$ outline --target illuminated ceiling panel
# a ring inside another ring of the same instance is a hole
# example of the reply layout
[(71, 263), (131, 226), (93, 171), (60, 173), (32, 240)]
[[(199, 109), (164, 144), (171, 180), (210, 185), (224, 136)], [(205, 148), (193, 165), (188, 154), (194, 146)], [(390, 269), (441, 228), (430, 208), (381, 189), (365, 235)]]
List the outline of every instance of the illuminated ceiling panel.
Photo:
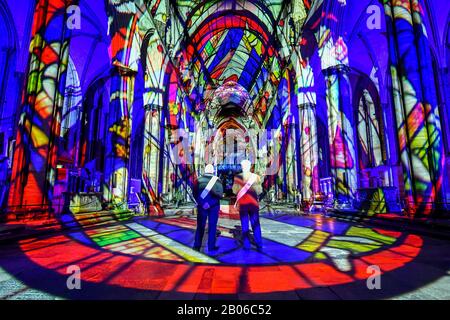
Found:
[[(281, 54), (283, 48), (289, 45), (284, 31), (287, 20), (305, 16), (310, 6), (309, 1), (303, 0), (286, 1), (280, 0), (214, 0), (210, 1), (186, 0), (152, 0), (151, 5), (153, 16), (168, 17), (165, 29), (160, 31), (165, 35), (165, 46), (172, 49), (170, 54), (176, 67), (187, 71), (184, 76), (186, 95), (193, 97), (196, 110), (201, 110), (211, 102), (211, 92), (229, 82), (236, 83), (248, 93), (257, 112), (260, 105), (269, 103), (268, 98), (275, 94), (283, 70), (288, 63), (281, 61), (289, 58)], [(256, 118), (263, 119), (265, 114), (260, 114)], [(267, 110), (266, 105), (261, 110)]]

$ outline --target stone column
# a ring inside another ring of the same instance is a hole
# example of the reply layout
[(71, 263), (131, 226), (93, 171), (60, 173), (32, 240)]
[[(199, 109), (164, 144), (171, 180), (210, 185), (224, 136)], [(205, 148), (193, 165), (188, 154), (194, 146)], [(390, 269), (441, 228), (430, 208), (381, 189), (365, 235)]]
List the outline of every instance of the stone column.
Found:
[(396, 116), (400, 151), (404, 175), (405, 194), (407, 201), (407, 209), (410, 214), (427, 214), (431, 212), (437, 199), (442, 198), (443, 154), (439, 115), (437, 108), (436, 95), (436, 87), (428, 84), (433, 78), (430, 68), (431, 64), (429, 53), (426, 49), (428, 45), (422, 37), (423, 27), (420, 15), (417, 11), (413, 20), (413, 11), (419, 10), (417, 1), (412, 1), (413, 7), (410, 1), (391, 0), (384, 3), (389, 37), (391, 72), (393, 87), (394, 104)]
[(159, 201), (158, 184), (158, 180), (160, 167), (160, 163), (159, 159), (161, 155), (160, 145), (161, 113), (161, 107), (156, 105), (148, 106), (145, 106), (145, 120), (144, 139), (143, 162), (143, 171), (142, 180), (145, 190), (150, 201), (150, 204), (157, 210), (152, 210), (153, 208), (147, 208), (149, 214), (161, 213)]
[(417, 41), (417, 48), (419, 68), (421, 76), (421, 86), (423, 94), (423, 101), (426, 119), (426, 125), (430, 147), (430, 173), (434, 188), (435, 199), (433, 201), (436, 209), (447, 207), (443, 202), (445, 198), (444, 185), (444, 177), (445, 155), (443, 142), (439, 107), (438, 104), (438, 98), (437, 85), (433, 68), (433, 63), (430, 48), (426, 34), (424, 31), (426, 27), (423, 23), (423, 13), (422, 9), (424, 4), (422, 0), (411, 0), (413, 21), (414, 30)]
[(14, 154), (11, 181), (8, 202), (8, 211), (13, 212), (23, 208), (49, 210), (52, 204), (53, 189), (56, 178), (57, 142), (60, 131), (60, 123), (68, 59), (68, 46), (70, 33), (66, 26), (65, 11), (72, 1), (46, 1), (42, 0), (37, 2), (33, 23), (32, 38), (30, 46), (30, 54), (27, 78), (25, 84), (16, 141), (16, 147)]
[(315, 105), (311, 103), (307, 103), (299, 105), (299, 117), (301, 133), (300, 134), (301, 143), (300, 147), (302, 170), (302, 199), (309, 201), (313, 198), (314, 194), (319, 191), (319, 179), (317, 167), (318, 163), (318, 155), (317, 134)]
[(327, 68), (323, 71), (326, 77), (327, 85), (326, 97), (327, 96), (330, 155), (331, 166), (335, 198), (339, 206), (344, 205), (347, 207), (352, 207), (356, 196), (357, 186), (357, 172), (356, 168), (357, 164), (354, 131), (354, 119), (351, 101), (351, 94), (348, 76), (349, 70), (348, 66), (342, 64)]
[(287, 191), (288, 189), (287, 200), (290, 202), (294, 201), (298, 184), (297, 183), (296, 157), (299, 155), (296, 152), (296, 136), (295, 123), (290, 123), (288, 128), (289, 136), (288, 144), (287, 149), (287, 179)]
[(104, 198), (119, 207), (126, 208), (127, 204), (129, 177), (129, 161), (130, 139), (132, 120), (134, 93), (134, 84), (136, 72), (122, 65), (117, 65), (115, 74), (111, 80), (111, 94), (107, 140), (105, 163), (105, 176), (107, 184), (104, 188)]

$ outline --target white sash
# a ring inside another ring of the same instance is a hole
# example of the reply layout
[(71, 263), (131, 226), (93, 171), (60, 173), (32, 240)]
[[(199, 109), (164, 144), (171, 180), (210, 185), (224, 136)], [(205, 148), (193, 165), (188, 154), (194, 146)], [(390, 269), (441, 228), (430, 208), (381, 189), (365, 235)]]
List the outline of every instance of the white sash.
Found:
[[(215, 184), (218, 179), (218, 177), (217, 176), (213, 176), (210, 180), (205, 188), (200, 195), (201, 199), (205, 199)], [(203, 204), (203, 209), (206, 210), (210, 208), (210, 206), (207, 202)]]
[(209, 193), (215, 184), (217, 182), (218, 178), (217, 176), (213, 176), (208, 183), (206, 187), (202, 192), (200, 196), (202, 198), (200, 199), (205, 199), (206, 197)]
[(235, 204), (234, 206), (237, 207), (237, 205), (239, 201), (248, 191), (251, 187), (256, 181), (257, 177), (257, 175), (253, 173), (251, 173), (251, 175), (249, 179), (240, 191), (238, 192)]

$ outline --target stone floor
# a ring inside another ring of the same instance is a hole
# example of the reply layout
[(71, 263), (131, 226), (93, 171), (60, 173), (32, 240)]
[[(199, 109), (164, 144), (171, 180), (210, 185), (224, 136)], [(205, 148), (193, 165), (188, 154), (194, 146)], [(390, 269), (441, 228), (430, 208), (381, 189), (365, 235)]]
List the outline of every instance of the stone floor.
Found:
[(242, 247), (240, 221), (226, 218), (219, 219), (218, 251), (208, 252), (206, 242), (199, 253), (192, 248), (196, 224), (195, 217), (188, 215), (153, 219), (141, 217), (126, 221), (85, 227), (0, 245), (0, 299), (255, 299), (450, 299), (450, 241), (403, 231), (338, 220), (321, 216), (301, 216), (281, 213), (261, 215), (264, 250), (259, 251), (254, 248), (247, 250)]

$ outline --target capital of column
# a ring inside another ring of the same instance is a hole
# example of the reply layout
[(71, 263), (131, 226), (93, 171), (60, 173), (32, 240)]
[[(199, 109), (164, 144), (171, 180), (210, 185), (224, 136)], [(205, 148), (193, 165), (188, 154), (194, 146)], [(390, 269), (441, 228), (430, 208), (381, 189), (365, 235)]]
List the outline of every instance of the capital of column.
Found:
[(307, 103), (303, 103), (298, 105), (298, 107), (300, 110), (309, 109), (314, 109), (316, 108), (316, 104), (309, 102)]
[(118, 71), (121, 76), (135, 76), (137, 73), (137, 71), (133, 69), (117, 60), (114, 60), (112, 63), (113, 67)]
[(148, 104), (144, 105), (144, 110), (147, 111), (159, 111), (163, 108), (161, 106), (154, 104)]
[(337, 75), (338, 74), (344, 74), (342, 73), (348, 74), (350, 71), (350, 67), (346, 65), (342, 64), (337, 64), (339, 65), (332, 66), (327, 68), (323, 70), (322, 71), (325, 76)]

